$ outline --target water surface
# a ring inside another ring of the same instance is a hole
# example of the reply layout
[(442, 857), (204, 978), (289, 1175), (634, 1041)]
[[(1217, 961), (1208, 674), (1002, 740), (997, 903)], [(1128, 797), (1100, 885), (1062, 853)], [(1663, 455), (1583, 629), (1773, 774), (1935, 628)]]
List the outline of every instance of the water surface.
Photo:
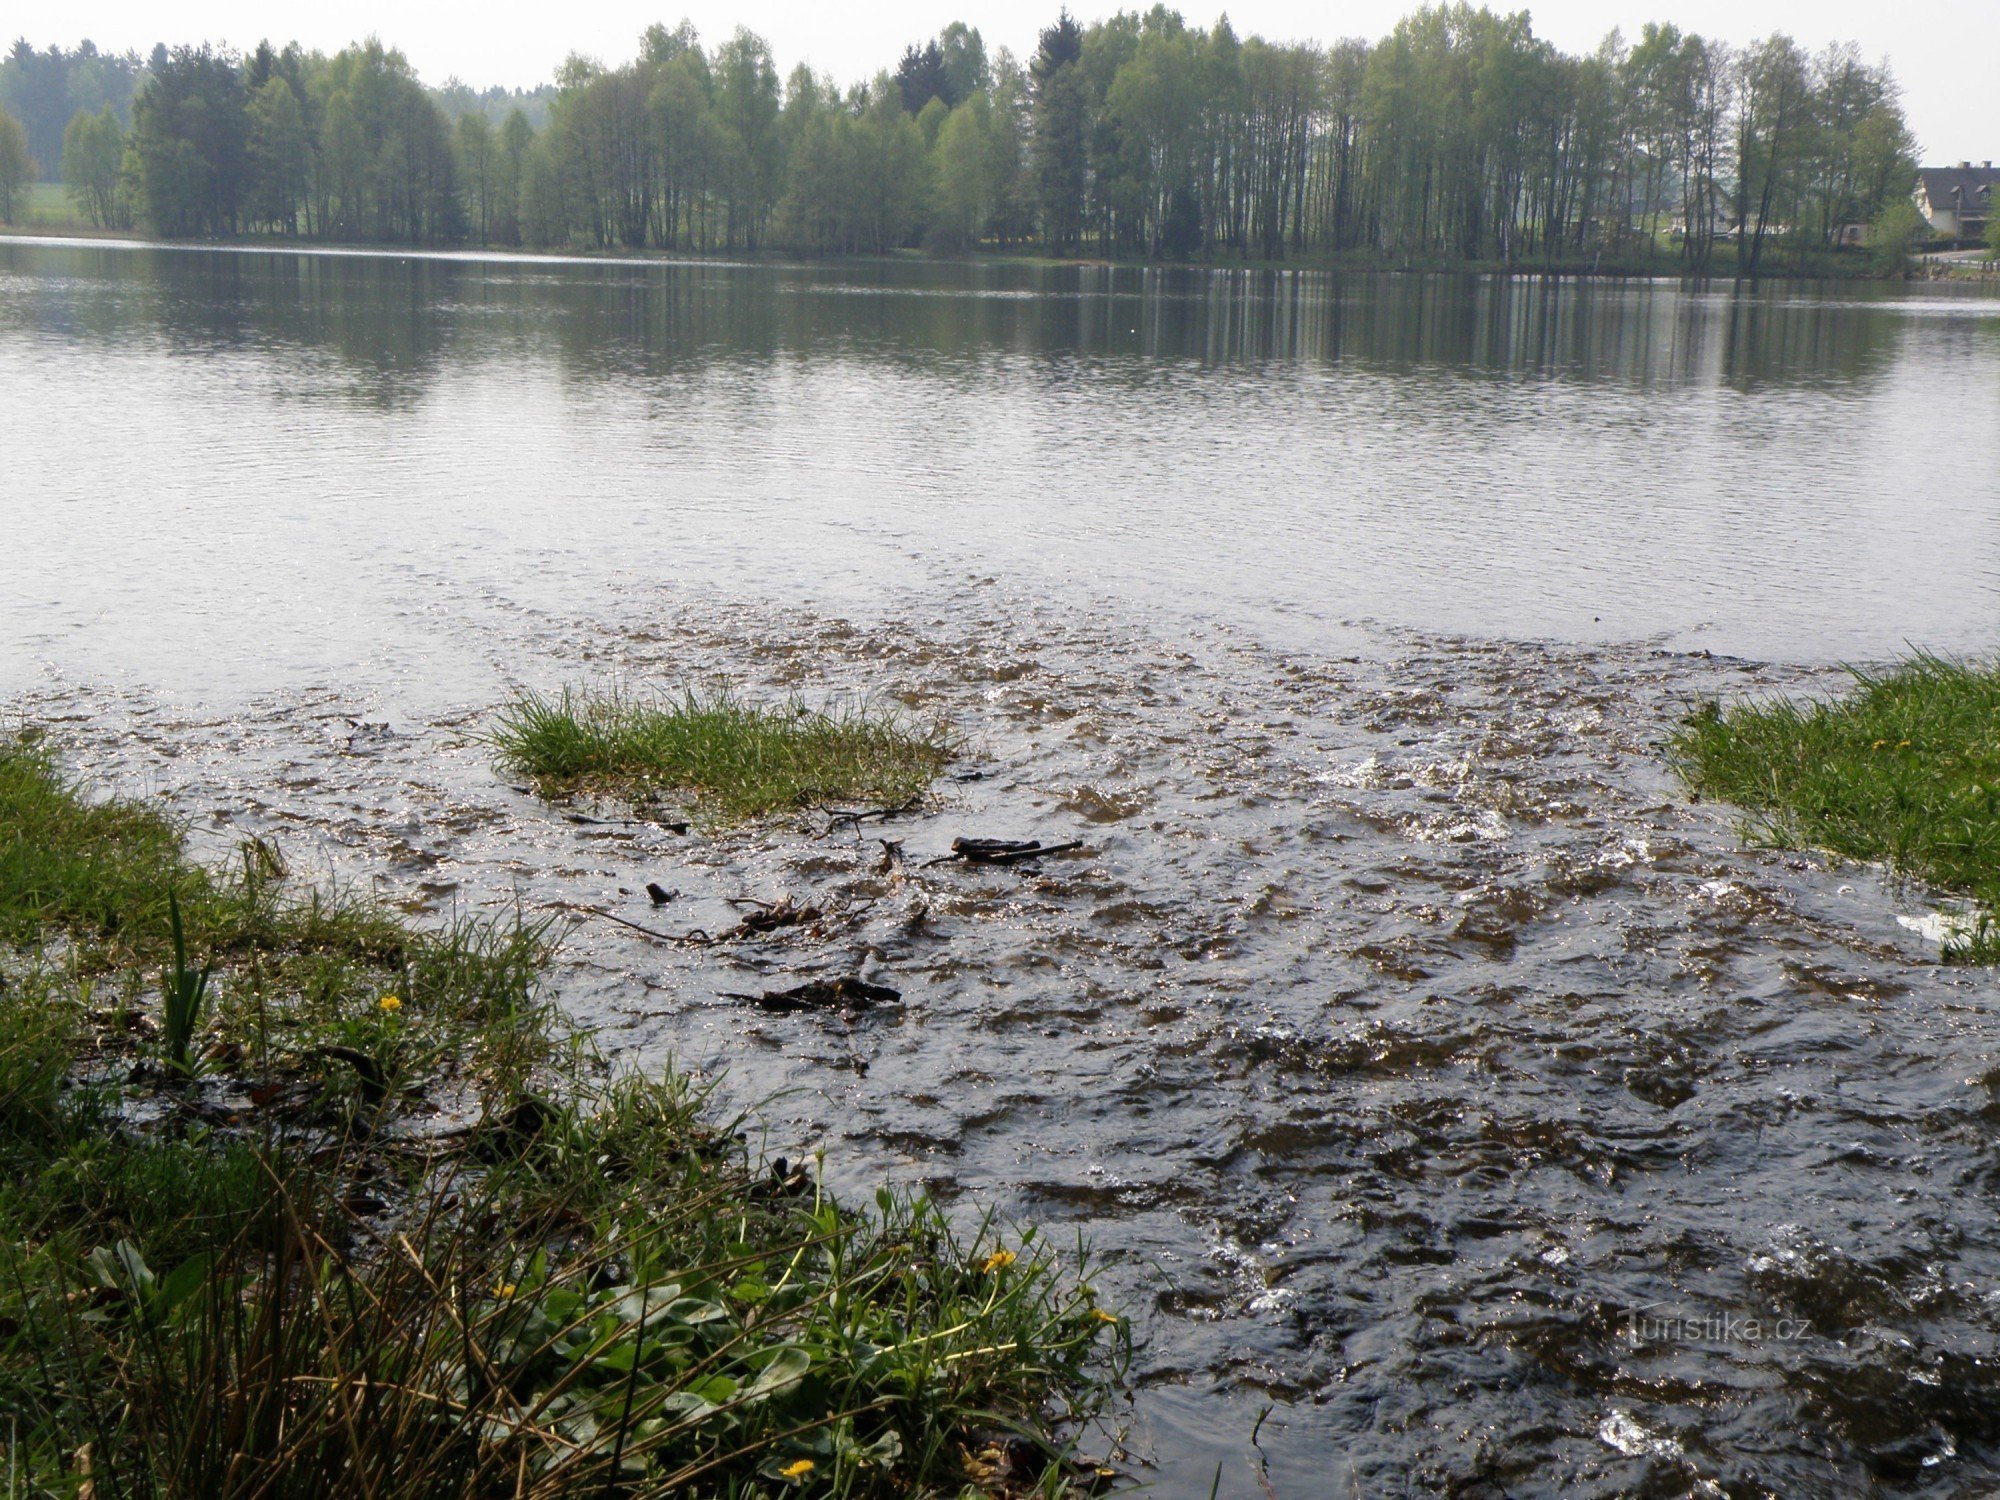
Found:
[[(481, 589), (552, 603), (590, 597), (608, 582), (696, 583), (859, 612), (989, 572), (1033, 594), (1161, 624), (1191, 616), (1310, 647), (1350, 620), (1516, 638), (1653, 639), (1784, 661), (1882, 657), (1908, 640), (1975, 650), (1991, 642), (2000, 521), (2000, 299), (1932, 291), (1808, 290), (1219, 272), (867, 266), (809, 268), (535, 263), (34, 245), (0, 245), (0, 411), (7, 418), (9, 625), (67, 664), (210, 692), (216, 663), (254, 620), (278, 681), (386, 656), (414, 672), (405, 609), (462, 610)], [(95, 575), (85, 598), (58, 587), (82, 557)], [(156, 589), (162, 571), (200, 584)]]

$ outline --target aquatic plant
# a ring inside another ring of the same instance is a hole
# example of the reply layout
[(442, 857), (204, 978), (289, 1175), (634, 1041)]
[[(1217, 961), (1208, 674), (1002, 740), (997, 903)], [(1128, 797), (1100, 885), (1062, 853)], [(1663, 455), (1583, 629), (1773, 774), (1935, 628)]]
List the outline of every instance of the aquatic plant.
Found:
[(172, 967), (162, 973), (164, 1042), (166, 1057), (170, 1067), (184, 1075), (189, 1069), (189, 1046), (202, 1017), (213, 967), (205, 965), (198, 970), (189, 963), (184, 925), (177, 894), (170, 889), (168, 894), (172, 951)]

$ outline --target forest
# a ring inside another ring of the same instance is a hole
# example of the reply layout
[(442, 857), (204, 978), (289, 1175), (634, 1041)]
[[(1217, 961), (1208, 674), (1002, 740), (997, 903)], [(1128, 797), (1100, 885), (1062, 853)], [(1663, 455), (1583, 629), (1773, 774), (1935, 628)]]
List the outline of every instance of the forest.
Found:
[(769, 42), (745, 29), (707, 47), (689, 24), (651, 26), (622, 65), (572, 55), (549, 87), (531, 92), (424, 86), (403, 55), (374, 38), (330, 55), (266, 43), (244, 56), (208, 45), (155, 46), (149, 58), (16, 44), (0, 65), (0, 217), (11, 216), (30, 178), (57, 180), (90, 223), (178, 237), (269, 236), (343, 242), (736, 253), (1041, 252), (1059, 256), (1563, 265), (1674, 260), (1690, 271), (1803, 268), (1864, 237), (1908, 235), (1914, 148), (1889, 71), (1843, 43), (1812, 51), (1784, 34), (1738, 47), (1657, 23), (1573, 57), (1534, 35), (1528, 15), (1450, 4), (1420, 7), (1379, 41), (1279, 42), (1191, 24), (1163, 5), (1082, 25), (1063, 10), (1023, 60), (959, 22), (908, 47), (894, 67), (846, 87), (801, 65), (783, 76)]

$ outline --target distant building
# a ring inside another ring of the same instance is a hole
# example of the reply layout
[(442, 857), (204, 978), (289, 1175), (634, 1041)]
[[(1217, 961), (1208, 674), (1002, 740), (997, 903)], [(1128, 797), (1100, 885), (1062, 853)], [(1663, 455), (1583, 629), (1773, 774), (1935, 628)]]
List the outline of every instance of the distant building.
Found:
[(1691, 216), (1696, 231), (1701, 232), (1705, 216), (1707, 236), (1710, 240), (1731, 240), (1737, 237), (1739, 227), (1738, 220), (1728, 212), (1726, 204), (1718, 198), (1706, 216), (1698, 206), (1693, 216), (1689, 214), (1685, 203), (1677, 206), (1670, 224), (1670, 234), (1675, 241), (1685, 239), (1689, 231)]
[(1954, 167), (1923, 168), (1919, 171), (1916, 204), (1936, 235), (1950, 240), (1981, 237), (1990, 221), (1996, 184), (2000, 184), (2000, 174), (1990, 160), (1978, 165), (1963, 160)]

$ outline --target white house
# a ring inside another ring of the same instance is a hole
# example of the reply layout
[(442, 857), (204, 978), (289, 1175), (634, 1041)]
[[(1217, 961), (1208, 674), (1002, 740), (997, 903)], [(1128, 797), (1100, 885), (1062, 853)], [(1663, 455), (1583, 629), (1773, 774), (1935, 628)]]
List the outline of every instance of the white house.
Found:
[(2000, 174), (1989, 160), (1979, 165), (1964, 160), (1953, 167), (1919, 169), (1916, 205), (1938, 237), (1950, 239), (1976, 238), (1983, 234), (1991, 218), (1996, 183), (2000, 185)]

